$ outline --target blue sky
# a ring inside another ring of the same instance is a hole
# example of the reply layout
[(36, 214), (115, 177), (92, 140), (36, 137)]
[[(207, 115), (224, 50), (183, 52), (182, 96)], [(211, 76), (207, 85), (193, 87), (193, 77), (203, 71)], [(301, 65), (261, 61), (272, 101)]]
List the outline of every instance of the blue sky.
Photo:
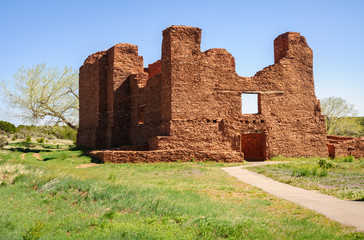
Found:
[[(296, 1), (292, 0), (258, 1), (216, 1), (212, 0), (206, 1), (189, 0), (179, 1), (118, 1), (106, 0), (102, 1), (82, 0), (37, 1), (3, 0), (0, 3), (0, 48), (1, 54), (0, 79), (11, 86), (13, 76), (22, 66), (30, 67), (44, 61), (49, 66), (70, 66), (77, 69), (81, 66), (86, 57), (94, 52), (107, 49), (119, 42), (133, 43), (139, 46), (139, 55), (143, 56), (145, 65), (160, 59), (161, 52), (162, 30), (172, 25), (188, 25), (202, 28), (202, 51), (212, 48), (225, 48), (235, 57), (237, 73), (242, 76), (251, 76), (264, 67), (273, 64), (273, 41), (278, 35), (288, 31), (300, 32), (305, 37), (314, 54), (314, 74), (317, 97), (321, 99), (330, 96), (341, 97), (354, 104), (360, 115), (364, 116), (364, 45), (364, 1), (358, 0), (334, 1), (316, 0)], [(19, 124), (19, 120), (13, 118), (5, 113), (11, 111), (4, 104), (0, 103), (0, 120), (6, 120)]]

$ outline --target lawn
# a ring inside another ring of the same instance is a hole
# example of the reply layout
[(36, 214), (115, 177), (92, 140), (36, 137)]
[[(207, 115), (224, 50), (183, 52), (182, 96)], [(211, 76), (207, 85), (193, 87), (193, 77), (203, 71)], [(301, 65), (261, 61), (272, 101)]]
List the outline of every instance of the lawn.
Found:
[(289, 159), (278, 158), (272, 160), (283, 161), (276, 164), (253, 167), (249, 167), (249, 170), (265, 175), (278, 181), (311, 190), (315, 190), (319, 192), (347, 200), (353, 200), (364, 201), (364, 159), (356, 159), (351, 156), (349, 157), (345, 157), (333, 159), (311, 158), (293, 158)]
[(364, 235), (353, 228), (341, 225), (299, 205), (277, 198), (249, 185), (238, 181), (221, 170), (221, 167), (234, 165), (224, 163), (204, 162), (137, 164), (95, 164), (90, 167), (79, 167), (94, 161), (79, 150), (66, 149), (66, 146), (34, 144), (26, 146), (19, 144), (14, 144), (8, 149), (0, 151), (0, 239), (36, 239), (37, 235), (42, 239), (222, 239), (364, 239)]

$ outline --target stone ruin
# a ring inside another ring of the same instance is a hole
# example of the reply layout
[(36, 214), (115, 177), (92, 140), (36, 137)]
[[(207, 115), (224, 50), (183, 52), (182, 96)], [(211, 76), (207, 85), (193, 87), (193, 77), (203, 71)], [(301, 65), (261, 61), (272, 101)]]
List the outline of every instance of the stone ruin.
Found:
[[(274, 39), (274, 64), (258, 72), (252, 77), (242, 77), (235, 72), (235, 58), (224, 49), (217, 48), (201, 52), (201, 29), (187, 26), (171, 26), (163, 31), (162, 58), (143, 69), (143, 57), (138, 55), (138, 47), (130, 44), (118, 44), (105, 51), (97, 52), (89, 56), (80, 69), (80, 117), (77, 141), (78, 146), (104, 150), (91, 150), (90, 155), (106, 162), (141, 162), (207, 160), (215, 161), (236, 162), (247, 160), (263, 160), (279, 155), (290, 157), (328, 156), (328, 144), (325, 126), (325, 117), (321, 114), (320, 103), (315, 96), (313, 74), (313, 54), (304, 37), (294, 32), (287, 32)], [(243, 114), (241, 109), (246, 107), (241, 94), (252, 94), (256, 96), (258, 109), (256, 114)], [(329, 146), (330, 153), (335, 155), (335, 149), (340, 145), (337, 141)]]

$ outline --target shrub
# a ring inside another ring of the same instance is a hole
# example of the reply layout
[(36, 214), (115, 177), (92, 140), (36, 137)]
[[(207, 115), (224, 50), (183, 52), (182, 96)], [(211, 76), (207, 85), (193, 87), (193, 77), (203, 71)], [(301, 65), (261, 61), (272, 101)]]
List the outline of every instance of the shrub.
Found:
[(23, 237), (24, 240), (35, 240), (41, 238), (44, 234), (45, 236), (45, 223), (39, 220), (35, 221), (34, 225), (28, 229)]
[(297, 168), (299, 169), (294, 169), (292, 175), (292, 176), (303, 177), (303, 176), (307, 177), (311, 175), (311, 173), (310, 169), (306, 168)]
[(318, 162), (319, 167), (324, 169), (328, 169), (333, 167), (333, 164), (332, 163), (327, 161), (324, 159), (320, 159)]
[(40, 139), (39, 137), (36, 141), (39, 143), (44, 143), (44, 138), (42, 136)]
[(355, 158), (354, 156), (348, 156), (350, 157), (345, 157), (344, 160), (344, 162), (354, 162)]
[(324, 177), (328, 175), (328, 171), (326, 170), (322, 170), (320, 171), (319, 171), (315, 174), (319, 177)]
[[(308, 167), (298, 168), (294, 169), (291, 175), (297, 177), (307, 177), (311, 176), (324, 177), (328, 175), (328, 171), (324, 168), (319, 167), (315, 166), (317, 167)], [(331, 162), (330, 164), (332, 165)]]
[(28, 135), (25, 140), (25, 142), (29, 143), (30, 141), (31, 143), (31, 137)]
[(57, 137), (57, 138), (62, 139), (76, 140), (77, 132), (77, 131), (67, 126), (53, 126), (55, 127), (50, 127), (47, 132), (48, 134), (52, 134)]
[(4, 121), (0, 121), (0, 129), (5, 131), (6, 132), (11, 133), (15, 133), (17, 130), (16, 126), (12, 124), (9, 122)]
[(0, 148), (2, 148), (8, 144), (7, 137), (3, 136), (0, 136)]
[(54, 138), (63, 139), (76, 140), (77, 131), (67, 126), (38, 126), (18, 125), (18, 130), (20, 134), (25, 136), (30, 135), (34, 137), (41, 137), (49, 139), (56, 139)]

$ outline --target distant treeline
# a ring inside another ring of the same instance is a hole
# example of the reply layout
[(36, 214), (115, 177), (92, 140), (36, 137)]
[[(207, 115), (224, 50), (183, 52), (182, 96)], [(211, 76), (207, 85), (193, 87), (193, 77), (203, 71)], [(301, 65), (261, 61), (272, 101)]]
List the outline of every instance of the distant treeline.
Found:
[(363, 128), (364, 128), (364, 117), (352, 117), (358, 120)]
[(4, 121), (0, 121), (0, 131), (6, 134), (10, 134), (15, 136), (15, 138), (26, 138), (27, 136), (34, 137), (42, 137), (50, 139), (54, 138), (63, 139), (67, 139), (75, 141), (76, 139), (77, 131), (67, 126), (46, 126), (48, 125), (43, 126), (27, 125), (20, 125), (17, 127), (13, 124), (9, 122)]

